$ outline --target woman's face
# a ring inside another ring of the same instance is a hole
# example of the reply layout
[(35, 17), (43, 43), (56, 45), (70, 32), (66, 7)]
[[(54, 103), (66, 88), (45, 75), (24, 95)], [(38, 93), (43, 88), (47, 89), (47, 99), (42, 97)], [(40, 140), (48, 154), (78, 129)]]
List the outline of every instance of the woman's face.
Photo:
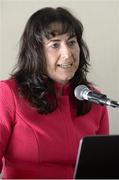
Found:
[(67, 34), (63, 34), (61, 35), (56, 35), (56, 36), (49, 39), (44, 38), (44, 43), (43, 41), (44, 47), (44, 52), (46, 60), (47, 70), (48, 76), (53, 80), (56, 82), (63, 84), (66, 84), (69, 80), (73, 78), (74, 75), (78, 68), (79, 64), (79, 59), (80, 49), (77, 40), (75, 36), (71, 37)]

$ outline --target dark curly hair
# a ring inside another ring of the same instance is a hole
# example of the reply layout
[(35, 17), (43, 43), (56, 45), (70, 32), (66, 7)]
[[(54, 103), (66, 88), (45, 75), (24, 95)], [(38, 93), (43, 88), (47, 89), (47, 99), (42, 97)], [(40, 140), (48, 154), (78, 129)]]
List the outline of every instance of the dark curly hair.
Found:
[(91, 103), (85, 101), (81, 101), (77, 100), (74, 96), (74, 89), (77, 85), (81, 84), (90, 85), (86, 77), (89, 67), (89, 51), (87, 46), (82, 37), (83, 30), (83, 26), (81, 22), (70, 13), (67, 9), (59, 7), (57, 8), (46, 7), (34, 13), (29, 19), (27, 23), (20, 42), (20, 49), (18, 61), (12, 73), (12, 78), (15, 78), (19, 88), (21, 95), (30, 102), (32, 106), (36, 108), (38, 112), (43, 114), (47, 114), (55, 110), (57, 106), (57, 101), (54, 88), (53, 89), (54, 84), (52, 80), (47, 76), (45, 58), (43, 50), (43, 37), (49, 38), (56, 35), (51, 26), (50, 26), (52, 22), (57, 22), (61, 24), (61, 28), (56, 32), (59, 34), (69, 33), (71, 34), (75, 33), (80, 49), (80, 61), (79, 66), (74, 76), (70, 81), (71, 87), (71, 94), (69, 95), (71, 99), (75, 104), (77, 109), (77, 115), (81, 115), (85, 114), (89, 111), (91, 107)]

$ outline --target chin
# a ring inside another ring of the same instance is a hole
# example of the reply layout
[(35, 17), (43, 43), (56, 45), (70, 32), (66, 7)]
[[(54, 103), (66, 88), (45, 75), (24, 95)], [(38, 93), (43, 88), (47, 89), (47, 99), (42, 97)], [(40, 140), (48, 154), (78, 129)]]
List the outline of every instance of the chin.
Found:
[(73, 77), (69, 77), (71, 78), (68, 78), (64, 80), (65, 79), (59, 81), (63, 84), (67, 84)]

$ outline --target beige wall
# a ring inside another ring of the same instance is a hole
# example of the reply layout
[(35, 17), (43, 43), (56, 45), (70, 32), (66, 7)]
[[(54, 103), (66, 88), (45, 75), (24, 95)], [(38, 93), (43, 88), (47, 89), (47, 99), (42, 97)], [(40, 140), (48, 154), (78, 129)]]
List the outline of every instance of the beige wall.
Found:
[[(84, 25), (85, 30), (84, 37), (89, 47), (91, 56), (91, 65), (92, 63), (91, 72), (89, 75), (89, 79), (96, 84), (99, 89), (100, 89), (110, 97), (115, 100), (119, 100), (119, 70), (118, 72), (119, 64), (119, 4), (118, 0), (56, 0), (0, 0), (0, 20), (1, 18), (0, 25), (0, 79), (4, 79), (8, 78), (11, 70), (17, 59), (18, 45), (20, 36), (23, 31), (25, 24), (31, 14), (37, 10), (43, 7), (48, 6), (52, 6), (54, 7), (59, 6), (63, 6), (69, 8), (76, 16), (80, 18)], [(109, 112), (111, 131), (111, 133), (115, 133), (115, 134), (119, 133), (119, 109), (108, 108)]]

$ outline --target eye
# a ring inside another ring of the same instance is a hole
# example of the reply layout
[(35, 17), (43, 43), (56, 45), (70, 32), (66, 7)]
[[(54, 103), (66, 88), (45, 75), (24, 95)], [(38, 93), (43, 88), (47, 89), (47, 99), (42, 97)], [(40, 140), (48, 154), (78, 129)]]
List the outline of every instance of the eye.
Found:
[(76, 40), (72, 40), (68, 42), (68, 45), (71, 47), (75, 46), (77, 43), (77, 41)]
[(53, 45), (52, 43), (50, 47), (56, 49), (58, 49), (60, 45), (58, 44), (60, 43), (53, 43)]

